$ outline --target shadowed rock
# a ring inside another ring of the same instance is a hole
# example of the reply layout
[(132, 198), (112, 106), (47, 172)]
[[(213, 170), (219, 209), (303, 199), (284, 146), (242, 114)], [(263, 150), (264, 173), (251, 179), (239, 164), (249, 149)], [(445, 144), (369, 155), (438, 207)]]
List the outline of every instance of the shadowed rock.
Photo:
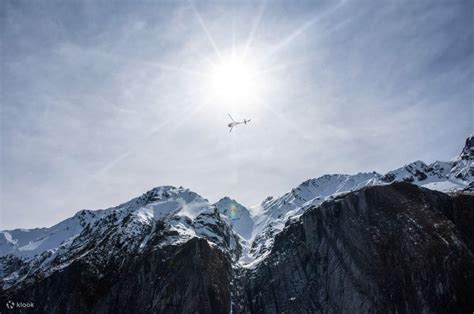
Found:
[(123, 261), (124, 265), (108, 265), (103, 271), (97, 271), (97, 265), (91, 265), (79, 261), (73, 263), (65, 269), (33, 284), (13, 291), (7, 291), (0, 299), (3, 305), (8, 300), (33, 300), (35, 306), (32, 311), (48, 313), (129, 313), (133, 312), (146, 313), (228, 313), (230, 309), (230, 296), (231, 266), (227, 257), (218, 249), (210, 246), (205, 239), (194, 238), (179, 246), (171, 246), (158, 250), (151, 250), (140, 256), (131, 256)]

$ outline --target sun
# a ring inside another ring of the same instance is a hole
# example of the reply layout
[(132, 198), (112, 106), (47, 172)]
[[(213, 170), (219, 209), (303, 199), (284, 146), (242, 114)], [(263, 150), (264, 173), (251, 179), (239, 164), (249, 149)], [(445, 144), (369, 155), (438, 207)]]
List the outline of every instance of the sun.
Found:
[(260, 85), (258, 78), (258, 68), (253, 64), (247, 60), (232, 53), (230, 56), (220, 58), (220, 60), (212, 66), (210, 77), (210, 88), (215, 97), (222, 101), (232, 102), (239, 101), (239, 102), (248, 101), (255, 97), (259, 89)]

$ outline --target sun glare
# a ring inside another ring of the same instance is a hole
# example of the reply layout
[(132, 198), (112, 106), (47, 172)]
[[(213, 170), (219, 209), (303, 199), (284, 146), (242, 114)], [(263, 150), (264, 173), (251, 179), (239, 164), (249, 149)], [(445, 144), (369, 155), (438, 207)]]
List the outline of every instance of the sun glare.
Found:
[(241, 58), (240, 57), (233, 55), (226, 58), (224, 56), (218, 63), (214, 65), (211, 74), (211, 82), (210, 87), (213, 93), (218, 99), (228, 101), (242, 101), (250, 99), (254, 96), (258, 89), (257, 70), (255, 66)]

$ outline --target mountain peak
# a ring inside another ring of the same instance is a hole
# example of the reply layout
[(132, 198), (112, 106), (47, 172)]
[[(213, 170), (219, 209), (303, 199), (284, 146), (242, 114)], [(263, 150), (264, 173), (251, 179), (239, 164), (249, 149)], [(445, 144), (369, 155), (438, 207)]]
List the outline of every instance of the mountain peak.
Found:
[(159, 186), (152, 189), (143, 194), (139, 199), (147, 203), (151, 201), (154, 201), (168, 199), (176, 199), (180, 198), (187, 203), (191, 202), (195, 200), (201, 200), (206, 201), (200, 195), (188, 189), (181, 186), (177, 187), (167, 185), (165, 186)]
[(224, 208), (229, 210), (230, 206), (233, 206), (237, 208), (243, 208), (246, 210), (248, 210), (246, 206), (243, 205), (234, 199), (231, 198), (227, 196), (225, 196), (215, 203), (213, 204), (220, 209)]
[(465, 141), (465, 145), (461, 153), (460, 154), (459, 158), (463, 160), (473, 160), (474, 158), (474, 134), (473, 132)]
[(224, 203), (231, 202), (236, 202), (235, 200), (230, 198), (231, 197), (225, 196), (223, 197), (217, 202), (216, 201), (216, 205), (218, 203), (222, 203), (226, 202)]
[(236, 232), (245, 239), (249, 239), (251, 236), (254, 224), (253, 220), (250, 216), (250, 213), (247, 207), (244, 206), (235, 200), (227, 196), (222, 198), (214, 204), (221, 215), (228, 219)]

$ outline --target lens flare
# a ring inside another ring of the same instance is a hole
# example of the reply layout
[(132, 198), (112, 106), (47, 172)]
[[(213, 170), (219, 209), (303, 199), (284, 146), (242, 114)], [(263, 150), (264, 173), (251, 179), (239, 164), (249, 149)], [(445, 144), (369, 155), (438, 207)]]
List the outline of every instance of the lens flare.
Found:
[(238, 214), (237, 209), (235, 205), (231, 205), (230, 208), (230, 216), (229, 214), (231, 222), (233, 225), (235, 221), (238, 220)]

